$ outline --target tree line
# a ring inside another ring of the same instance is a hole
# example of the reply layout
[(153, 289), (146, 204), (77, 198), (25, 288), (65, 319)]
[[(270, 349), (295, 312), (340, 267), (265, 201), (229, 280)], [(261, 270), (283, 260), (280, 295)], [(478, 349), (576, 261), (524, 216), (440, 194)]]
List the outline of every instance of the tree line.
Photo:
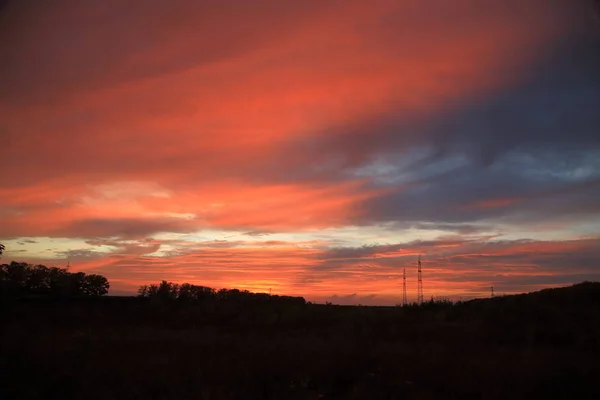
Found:
[(67, 297), (78, 297), (101, 296), (107, 294), (110, 284), (105, 276), (94, 274), (86, 274), (82, 272), (71, 273), (66, 268), (49, 267), (13, 261), (11, 263), (0, 265), (0, 293), (5, 296), (22, 296), (33, 295)]
[(256, 302), (263, 302), (276, 301), (277, 303), (296, 304), (304, 305), (307, 301), (302, 297), (272, 295), (264, 293), (254, 293), (246, 290), (232, 289), (223, 289), (217, 290), (213, 288), (186, 283), (178, 284), (163, 280), (160, 284), (143, 285), (137, 290), (138, 297), (166, 300), (191, 301), (209, 301)]

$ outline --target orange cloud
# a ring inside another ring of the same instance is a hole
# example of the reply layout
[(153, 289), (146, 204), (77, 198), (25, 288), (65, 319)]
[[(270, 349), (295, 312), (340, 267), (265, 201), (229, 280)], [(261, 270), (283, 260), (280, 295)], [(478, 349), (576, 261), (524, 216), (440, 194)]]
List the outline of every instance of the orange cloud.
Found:
[(9, 210), (2, 218), (7, 236), (108, 237), (122, 235), (123, 227), (132, 226), (124, 230), (132, 233), (139, 231), (140, 235), (171, 231), (191, 231), (209, 228), (218, 229), (272, 230), (311, 229), (343, 225), (354, 218), (359, 211), (353, 208), (355, 203), (381, 194), (390, 189), (365, 189), (363, 182), (357, 180), (334, 185), (312, 184), (252, 185), (235, 182), (200, 186), (190, 190), (173, 193), (157, 185), (134, 182), (96, 186), (54, 188), (46, 191), (42, 188), (24, 188), (14, 191), (15, 196), (10, 198), (9, 192), (5, 192), (5, 202)]

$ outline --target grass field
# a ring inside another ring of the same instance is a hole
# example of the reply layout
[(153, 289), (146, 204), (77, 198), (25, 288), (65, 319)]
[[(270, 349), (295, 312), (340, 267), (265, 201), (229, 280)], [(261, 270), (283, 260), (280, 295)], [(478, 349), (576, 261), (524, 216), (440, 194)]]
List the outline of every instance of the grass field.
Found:
[(433, 399), (600, 398), (600, 386), (596, 383), (600, 372), (600, 283), (584, 283), (567, 288), (547, 290), (526, 295), (500, 297), (457, 304), (429, 303), (419, 307), (357, 307), (273, 302), (245, 303), (230, 301), (189, 302), (134, 298), (22, 299), (1, 302), (0, 399), (389, 399)]

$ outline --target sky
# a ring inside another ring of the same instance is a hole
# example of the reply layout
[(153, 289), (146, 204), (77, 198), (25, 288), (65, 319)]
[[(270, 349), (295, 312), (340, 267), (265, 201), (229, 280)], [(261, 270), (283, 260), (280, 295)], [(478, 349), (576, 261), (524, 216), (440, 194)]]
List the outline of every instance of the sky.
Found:
[(600, 20), (591, 0), (321, 0), (287, 1), (182, 0), (10, 1), (0, 1), (0, 240), (7, 247), (2, 262), (16, 260), (102, 274), (111, 282), (111, 294), (134, 294), (139, 285), (168, 281), (306, 297), (310, 301), (389, 306), (401, 302), (403, 272), (406, 268), (409, 301), (416, 301), (418, 255), (422, 257), (425, 298), (445, 296), (455, 299), (489, 296), (492, 285), (496, 294), (520, 293), (600, 278)]

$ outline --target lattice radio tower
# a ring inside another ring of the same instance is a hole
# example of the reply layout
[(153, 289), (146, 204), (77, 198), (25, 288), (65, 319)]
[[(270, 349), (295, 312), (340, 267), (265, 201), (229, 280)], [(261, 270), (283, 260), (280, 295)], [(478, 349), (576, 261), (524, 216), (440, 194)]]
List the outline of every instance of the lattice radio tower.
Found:
[(423, 289), (422, 274), (422, 270), (421, 257), (419, 254), (418, 261), (418, 285), (417, 302), (420, 304), (424, 303), (423, 302)]
[(403, 293), (402, 302), (402, 306), (406, 306), (407, 304), (407, 296), (406, 277), (406, 268), (404, 268), (403, 271)]

